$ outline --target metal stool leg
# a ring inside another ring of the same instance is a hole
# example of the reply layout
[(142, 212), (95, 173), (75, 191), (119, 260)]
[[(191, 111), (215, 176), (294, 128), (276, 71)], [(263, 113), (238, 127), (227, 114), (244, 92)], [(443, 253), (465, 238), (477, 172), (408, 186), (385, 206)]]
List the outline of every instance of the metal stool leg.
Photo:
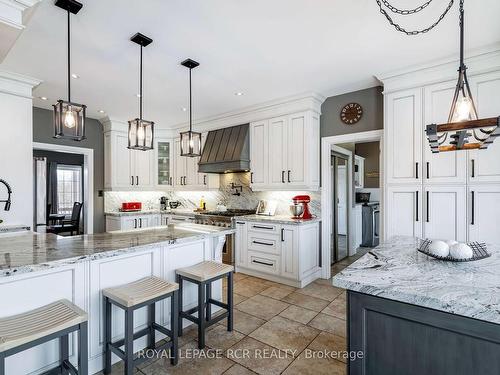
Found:
[(79, 325), (78, 340), (78, 348), (79, 352), (78, 359), (78, 369), (79, 375), (84, 375), (88, 374), (88, 322), (84, 322)]
[(155, 340), (155, 330), (153, 326), (153, 323), (155, 323), (155, 303), (153, 303), (148, 306), (148, 325), (149, 329), (148, 342), (148, 348), (150, 349), (154, 349), (156, 341)]
[(229, 272), (231, 273), (228, 273), (227, 290), (227, 297), (228, 311), (227, 326), (227, 330), (232, 332), (233, 328), (233, 272)]
[(206, 285), (206, 302), (207, 300), (206, 309), (206, 321), (209, 321), (211, 318), (211, 305), (208, 300), (212, 298), (212, 293), (211, 282), (208, 282)]
[(103, 374), (111, 374), (111, 350), (109, 346), (111, 342), (112, 337), (111, 336), (112, 322), (111, 320), (112, 306), (108, 298), (104, 296), (104, 367)]
[(170, 297), (171, 301), (171, 316), (170, 325), (172, 337), (171, 336), (172, 346), (170, 349), (171, 364), (175, 366), (178, 362), (178, 330), (179, 332), (178, 326), (179, 318), (178, 320), (179, 312), (178, 308), (179, 304), (178, 300), (179, 296), (179, 291), (174, 291), (172, 296)]
[(177, 313), (178, 319), (178, 336), (181, 337), (183, 333), (183, 319), (180, 314), (183, 310), (183, 280), (181, 276), (182, 275), (177, 275), (176, 278), (176, 282), (177, 282), (179, 286), (178, 295), (178, 315)]
[(202, 350), (205, 346), (205, 320), (204, 316), (205, 310), (205, 284), (201, 282), (198, 286), (198, 348)]
[(134, 310), (128, 307), (125, 311), (125, 340), (124, 344), (125, 358), (125, 375), (132, 375), (134, 366), (133, 361), (134, 355), (133, 346), (134, 338), (133, 340), (134, 333), (133, 316)]
[(59, 340), (60, 362), (61, 370), (61, 375), (65, 375), (69, 374), (69, 372), (64, 366), (64, 362), (69, 360), (69, 341), (68, 334), (67, 334), (60, 337)]

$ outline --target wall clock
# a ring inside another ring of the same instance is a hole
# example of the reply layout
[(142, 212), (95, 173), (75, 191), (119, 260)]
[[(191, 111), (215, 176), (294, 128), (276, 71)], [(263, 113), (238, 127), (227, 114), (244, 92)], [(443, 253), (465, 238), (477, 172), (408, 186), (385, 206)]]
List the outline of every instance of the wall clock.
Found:
[(356, 103), (349, 103), (343, 107), (340, 113), (340, 117), (342, 121), (343, 122), (348, 125), (352, 125), (356, 123), (361, 119), (363, 112), (363, 110), (360, 104)]

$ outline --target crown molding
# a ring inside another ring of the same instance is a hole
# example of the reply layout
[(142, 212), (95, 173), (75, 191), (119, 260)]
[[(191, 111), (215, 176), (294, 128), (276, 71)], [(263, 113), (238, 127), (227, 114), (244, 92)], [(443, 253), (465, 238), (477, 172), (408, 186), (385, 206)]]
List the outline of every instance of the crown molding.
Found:
[(7, 94), (19, 96), (31, 99), (33, 98), (32, 93), (33, 88), (39, 85), (42, 81), (38, 79), (31, 77), (23, 75), (2, 70), (0, 70), (0, 92)]

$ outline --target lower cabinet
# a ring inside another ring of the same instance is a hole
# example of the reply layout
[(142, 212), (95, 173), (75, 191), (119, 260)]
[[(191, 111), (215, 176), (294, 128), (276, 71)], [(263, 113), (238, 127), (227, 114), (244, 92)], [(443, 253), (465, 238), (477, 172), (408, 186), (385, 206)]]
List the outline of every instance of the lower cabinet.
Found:
[(391, 186), (387, 188), (387, 193), (386, 206), (387, 210), (386, 214), (387, 220), (387, 234), (386, 238), (390, 238), (397, 235), (405, 236), (422, 237), (422, 186)]
[(160, 225), (160, 215), (152, 214), (154, 215), (142, 215), (120, 216), (106, 216), (106, 232), (121, 230), (128, 230), (141, 229), (158, 226)]
[(246, 222), (239, 219), (236, 223), (235, 246), (235, 255), (236, 271), (245, 273), (297, 287), (302, 287), (320, 277), (319, 250), (319, 223), (288, 224), (278, 224), (267, 222)]
[(485, 185), (470, 185), (468, 189), (468, 202), (469, 200), (468, 216), (469, 241), (477, 241), (489, 243), (500, 243), (500, 233), (498, 221), (498, 215), (500, 211), (500, 184)]

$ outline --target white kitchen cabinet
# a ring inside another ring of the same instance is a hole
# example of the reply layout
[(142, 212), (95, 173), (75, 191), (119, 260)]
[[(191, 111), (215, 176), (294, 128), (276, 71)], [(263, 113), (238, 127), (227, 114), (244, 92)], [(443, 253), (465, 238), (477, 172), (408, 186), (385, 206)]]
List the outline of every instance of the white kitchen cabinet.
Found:
[[(424, 184), (445, 183), (459, 183), (464, 184), (466, 181), (467, 155), (467, 151), (453, 152), (445, 152), (433, 154), (424, 133), (423, 139), (423, 151), (424, 155), (423, 174)], [(456, 86), (456, 81), (447, 82), (425, 87), (424, 92), (425, 97), (424, 116), (424, 131), (427, 124), (442, 124), (448, 121), (449, 112)]]
[(128, 144), (128, 136), (126, 132), (112, 130), (105, 133), (104, 138), (105, 164), (105, 188), (112, 190), (129, 190), (152, 189), (155, 184), (153, 176), (155, 153), (151, 150), (145, 151), (131, 150), (127, 148)]
[(155, 166), (154, 173), (155, 179), (155, 184), (157, 188), (166, 189), (170, 189), (173, 185), (174, 155), (174, 146), (172, 140), (166, 139), (155, 139)]
[(387, 209), (386, 213), (387, 217), (387, 240), (396, 235), (416, 237), (422, 237), (422, 187), (418, 185), (411, 185), (407, 186), (391, 186), (387, 188)]
[(116, 216), (106, 215), (106, 232), (121, 230), (125, 231), (129, 230), (142, 229), (158, 226), (160, 225), (160, 215), (156, 214), (147, 214), (143, 215), (132, 215)]
[(387, 183), (394, 184), (421, 182), (422, 176), (422, 139), (423, 135), (422, 114), (422, 90), (419, 88), (389, 94), (385, 96), (385, 121), (386, 163), (386, 177)]
[(500, 233), (498, 221), (498, 217), (500, 208), (500, 184), (486, 184), (470, 186), (468, 190), (468, 217), (469, 241), (476, 241), (496, 244), (500, 243)]
[(357, 155), (354, 155), (354, 184), (355, 188), (363, 188), (364, 186), (364, 166), (365, 158), (362, 157)]
[(424, 227), (424, 232), (423, 237), (431, 239), (454, 240), (464, 242), (467, 240), (466, 211), (466, 188), (463, 186), (452, 186), (428, 186), (424, 188), (424, 200), (423, 215), (422, 219)]
[(236, 271), (297, 287), (302, 287), (320, 277), (319, 250), (319, 222), (299, 224), (279, 224), (265, 221), (261, 222), (238, 220), (236, 224), (235, 247)]
[(319, 116), (311, 111), (307, 111), (278, 117), (263, 121), (252, 123), (250, 127), (251, 131), (250, 146), (251, 150), (251, 186), (254, 191), (273, 190), (310, 190), (314, 191), (319, 189)]
[(354, 248), (356, 249), (360, 247), (362, 242), (362, 233), (363, 229), (362, 222), (362, 204), (356, 204), (353, 210), (355, 226), (354, 237), (355, 235), (355, 241)]

